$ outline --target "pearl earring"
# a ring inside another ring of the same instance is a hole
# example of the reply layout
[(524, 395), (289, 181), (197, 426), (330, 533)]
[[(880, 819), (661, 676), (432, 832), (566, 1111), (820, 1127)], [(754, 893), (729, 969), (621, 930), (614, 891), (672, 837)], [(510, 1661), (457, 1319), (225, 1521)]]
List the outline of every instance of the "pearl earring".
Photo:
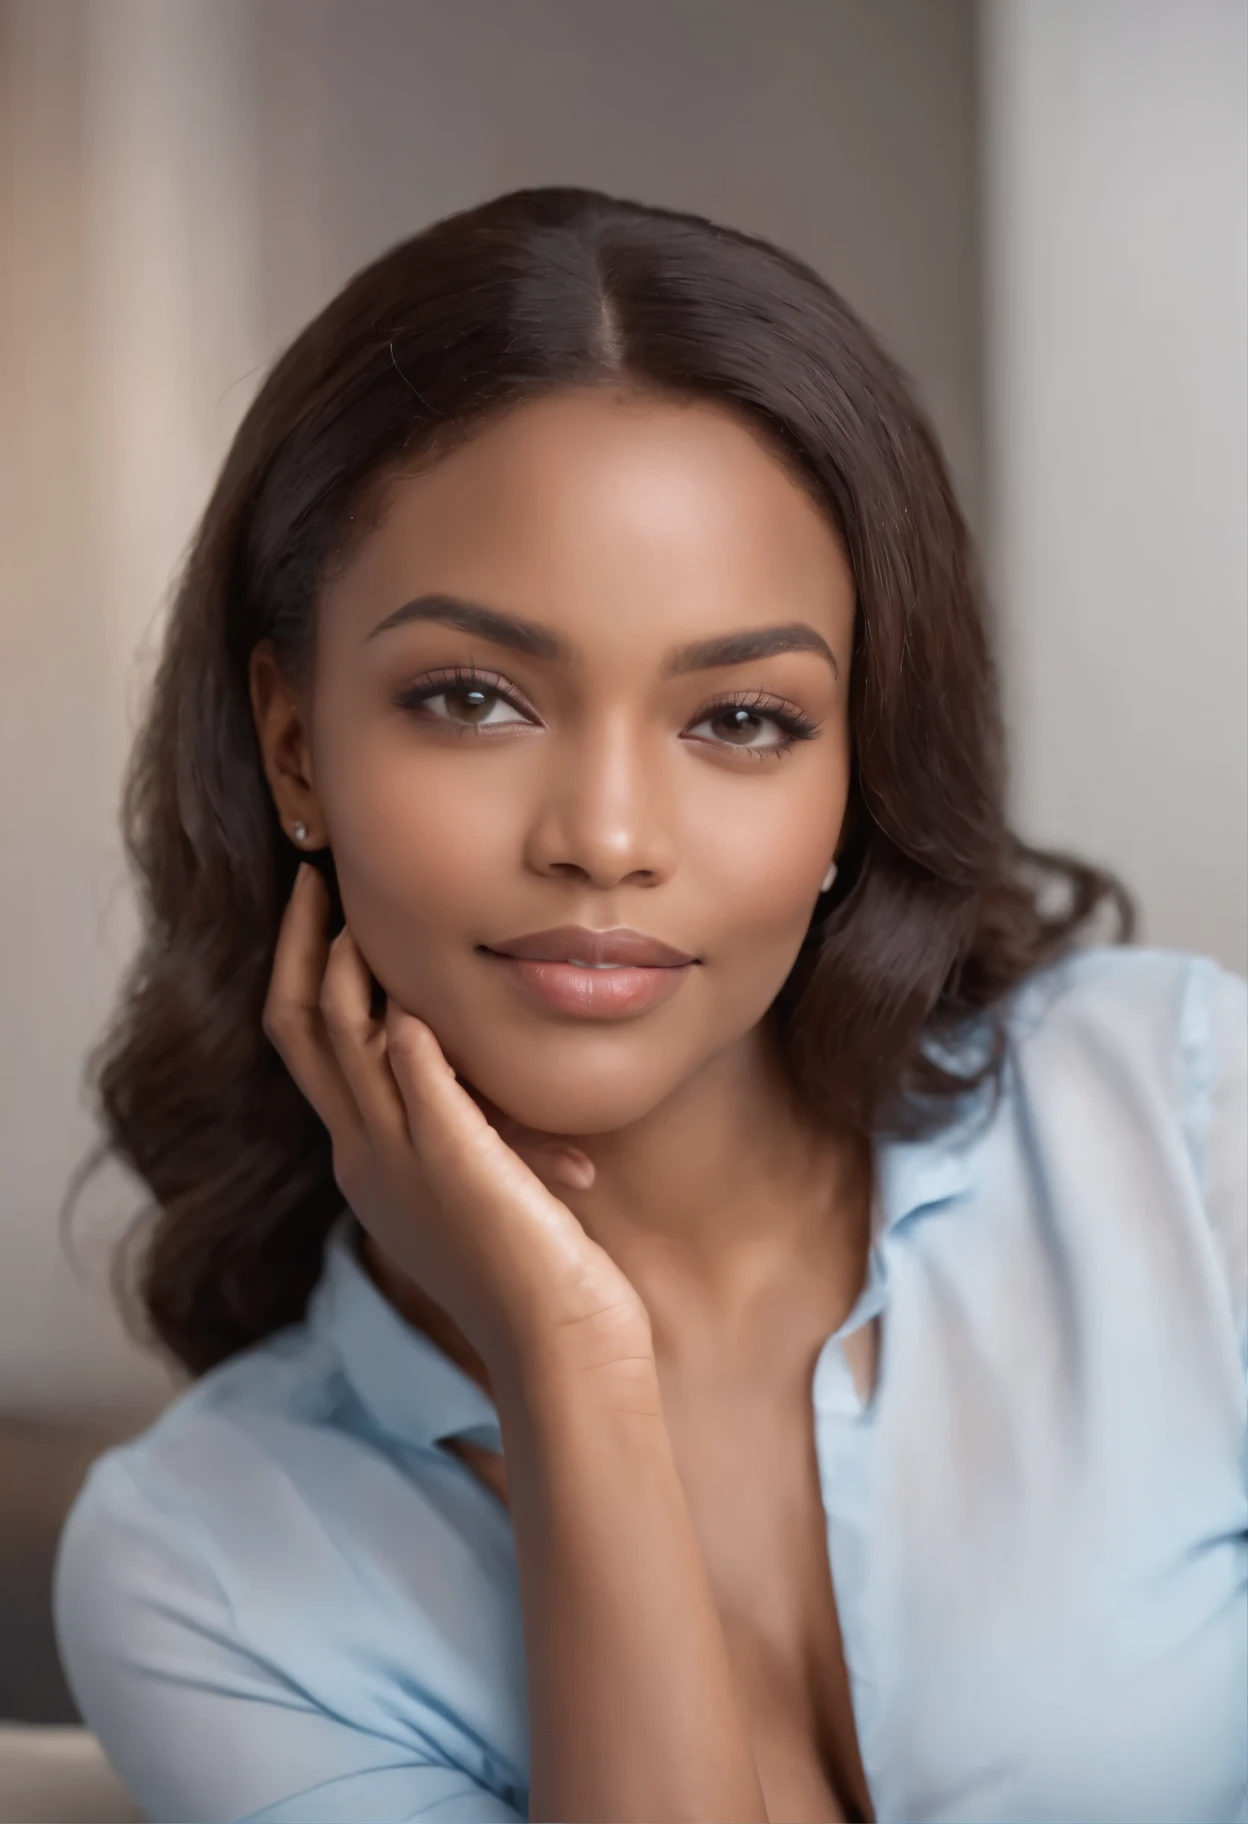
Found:
[(834, 860), (829, 867), (823, 879), (820, 891), (825, 894), (831, 887), (836, 877), (838, 871), (836, 862)]
[(292, 826), (292, 832), (296, 840), (301, 843), (307, 839), (308, 833), (307, 825), (301, 821), (296, 821)]

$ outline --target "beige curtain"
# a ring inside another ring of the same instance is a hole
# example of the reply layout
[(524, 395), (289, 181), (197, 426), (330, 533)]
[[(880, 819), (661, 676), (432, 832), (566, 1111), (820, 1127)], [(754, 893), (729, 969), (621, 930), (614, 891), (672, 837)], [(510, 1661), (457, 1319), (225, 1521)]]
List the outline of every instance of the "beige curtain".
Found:
[(164, 1396), (165, 1377), (124, 1341), (104, 1289), (104, 1244), (136, 1202), (138, 1187), (104, 1173), (82, 1203), (81, 1272), (68, 1267), (55, 1220), (71, 1170), (95, 1137), (80, 1091), (81, 1059), (108, 1010), (136, 928), (115, 822), (120, 775), (172, 572), (261, 365), (249, 8), (232, 0), (0, 0), (0, 831), (0, 906), (0, 1410), (39, 1412), (144, 1405)]

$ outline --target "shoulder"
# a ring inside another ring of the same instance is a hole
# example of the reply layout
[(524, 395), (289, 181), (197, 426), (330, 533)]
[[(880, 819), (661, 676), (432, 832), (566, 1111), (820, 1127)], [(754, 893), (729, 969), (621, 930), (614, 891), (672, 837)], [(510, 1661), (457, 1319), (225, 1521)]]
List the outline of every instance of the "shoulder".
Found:
[(1194, 1067), (1198, 1075), (1211, 1064), (1213, 1048), (1248, 1034), (1248, 982), (1210, 958), (1172, 951), (1121, 946), (1104, 946), (1076, 952), (1025, 980), (1005, 1004), (1006, 1022), (1016, 1041), (1080, 1033), (1089, 1041), (1100, 1039), (1114, 1049), (1123, 1042), (1144, 1048), (1137, 1055), (1141, 1064), (1166, 1061), (1181, 1068)]
[[(103, 1455), (93, 1467), (61, 1533), (54, 1583), (54, 1619), (67, 1675), (82, 1712), (104, 1734), (117, 1704), (128, 1703), (122, 1732), (132, 1724), (135, 1680), (189, 1677), (197, 1686), (306, 1705), (384, 1735), (399, 1703), (413, 1730), (431, 1728), (420, 1707), (447, 1667), (499, 1659), (504, 1553), (488, 1502), (466, 1500), (462, 1467), (378, 1430), (352, 1392), (330, 1347), (297, 1326), (216, 1369), (180, 1397), (140, 1437)], [(404, 1683), (402, 1703), (374, 1673), (380, 1663), (416, 1667)], [(451, 1711), (437, 1728), (452, 1734)]]
[(188, 1591), (216, 1603), (220, 1619), (250, 1648), (285, 1656), (311, 1603), (339, 1629), (338, 1644), (412, 1623), (413, 1614), (442, 1610), (449, 1581), (476, 1575), (498, 1583), (505, 1562), (498, 1536), (503, 1513), (456, 1460), (391, 1426), (358, 1394), (331, 1342), (299, 1323), (221, 1365), (176, 1398), (144, 1433), (103, 1455), (92, 1467), (61, 1534), (55, 1581), (56, 1623), (71, 1652), (75, 1641), (129, 1627), (151, 1603), (174, 1613)]
[[(1248, 1072), (1248, 981), (1207, 957), (1155, 949), (1106, 946), (1077, 951), (1023, 979), (1002, 1002), (967, 1022), (952, 1040), (932, 1049), (937, 1060), (965, 1071), (988, 1063), (996, 1036), (1005, 1039), (1004, 1094), (990, 1104), (994, 1114), (1023, 1096), (1039, 1107), (1054, 1097), (1068, 1105), (1070, 1086), (1077, 1080), (1099, 1106), (1147, 1105), (1158, 1124), (1181, 1123), (1197, 1155), (1205, 1154), (1216, 1121), (1232, 1134), (1244, 1128), (1245, 1077)], [(951, 1129), (983, 1132), (984, 1097), (976, 1092), (961, 1105)]]
[(298, 1325), (215, 1370), (175, 1401), (149, 1430), (95, 1464), (62, 1532), (54, 1583), (54, 1618), (62, 1660), (76, 1703), (147, 1814), (156, 1817), (312, 1819), (325, 1817), (328, 1788), (345, 1816), (436, 1816), (514, 1817), (498, 1796), (519, 1763), (523, 1643), (506, 1596), (502, 1527), (483, 1524), (486, 1503), (464, 1501), (465, 1471), (383, 1433), (365, 1416), (329, 1346)]
[(226, 1606), (246, 1614), (250, 1626), (264, 1610), (254, 1599), (261, 1588), (281, 1589), (288, 1605), (306, 1588), (325, 1597), (334, 1583), (348, 1582), (363, 1558), (387, 1548), (379, 1543), (398, 1516), (415, 1535), (445, 1528), (437, 1497), (447, 1469), (438, 1456), (387, 1432), (358, 1396), (333, 1345), (301, 1322), (232, 1358), (180, 1393), (143, 1433), (106, 1453), (92, 1467), (63, 1530), (57, 1567), (63, 1619), (71, 1627), (76, 1603), (66, 1592), (90, 1587), (94, 1567), (139, 1561), (176, 1566), (179, 1582), (213, 1583)]
[(228, 1611), (240, 1569), (265, 1551), (264, 1514), (273, 1512), (274, 1490), (283, 1487), (286, 1509), (299, 1502), (315, 1472), (310, 1456), (334, 1459), (351, 1440), (334, 1421), (348, 1395), (331, 1354), (298, 1325), (233, 1358), (185, 1390), (138, 1436), (107, 1452), (92, 1465), (63, 1530), (57, 1559), (57, 1627), (72, 1640), (99, 1618), (102, 1609), (91, 1593), (100, 1589), (106, 1568), (109, 1588), (118, 1591), (133, 1572), (150, 1594), (163, 1577), (188, 1596), (193, 1589), (213, 1596)]
[(351, 1397), (332, 1351), (297, 1324), (236, 1355), (187, 1387), (137, 1436), (107, 1452), (93, 1465), (77, 1507), (86, 1507), (97, 1483), (127, 1484), (173, 1510), (183, 1501), (201, 1511), (226, 1477), (236, 1495), (238, 1475), (264, 1468), (275, 1470), (311, 1436), (333, 1435), (337, 1421), (347, 1418)]
[(1025, 980), (1003, 1008), (1012, 1075), (1035, 1092), (1078, 1080), (1102, 1109), (1130, 1106), (1160, 1126), (1178, 1124), (1202, 1181), (1217, 1163), (1210, 1158), (1210, 1147), (1248, 1141), (1244, 1105), (1248, 1075), (1248, 981), (1209, 958), (1169, 951), (1108, 946), (1077, 953)]
[(1025, 1133), (1027, 1154), (1050, 1186), (1062, 1186), (1064, 1197), (1096, 1198), (1119, 1207), (1139, 1226), (1150, 1211), (1169, 1228), (1181, 1221), (1200, 1245), (1210, 1244), (1232, 1296), (1237, 1330), (1243, 1335), (1248, 1316), (1248, 981), (1208, 958), (1140, 947), (1105, 947), (1077, 953), (1024, 981), (1001, 1011), (1008, 1041), (1001, 1112), (1012, 1111), (1014, 1134)]

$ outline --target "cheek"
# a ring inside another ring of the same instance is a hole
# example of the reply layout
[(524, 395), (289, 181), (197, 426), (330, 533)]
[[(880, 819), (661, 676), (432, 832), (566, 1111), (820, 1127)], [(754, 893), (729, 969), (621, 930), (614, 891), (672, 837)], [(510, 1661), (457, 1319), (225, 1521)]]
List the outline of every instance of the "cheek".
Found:
[(774, 817), (749, 841), (750, 831), (744, 831), (732, 854), (719, 857), (716, 881), (706, 903), (714, 908), (706, 933), (706, 951), (712, 964), (716, 1022), (727, 1032), (744, 1031), (762, 1017), (787, 978), (809, 924), (819, 880), (828, 863), (812, 843), (810, 827)]
[(825, 847), (830, 858), (831, 842), (825, 835), (826, 816), (815, 819), (794, 814), (794, 806), (774, 805), (758, 819), (739, 815), (733, 821), (730, 841), (722, 841), (708, 862), (708, 886), (723, 923), (725, 944), (747, 951), (762, 939), (783, 942), (796, 923), (804, 926), (810, 910), (812, 876), (817, 880), (828, 863), (826, 857), (819, 866)]
[(322, 768), (333, 789), (321, 793), (347, 918), (374, 970), (398, 991), (421, 973), (422, 960), (436, 961), (435, 944), (445, 938), (462, 940), (479, 925), (483, 909), (495, 905), (514, 849), (515, 813), (505, 793), (487, 789), (487, 768), (473, 766), (473, 755), (405, 752), (402, 740), (373, 738), (344, 744), (341, 755), (326, 755)]
[(730, 800), (701, 804), (689, 825), (689, 854), (696, 854), (702, 892), (720, 938), (721, 956), (744, 966), (774, 949), (795, 950), (806, 929), (819, 884), (834, 853), (845, 812), (849, 780), (848, 743), (820, 742), (818, 755), (798, 754), (789, 778), (738, 782)]

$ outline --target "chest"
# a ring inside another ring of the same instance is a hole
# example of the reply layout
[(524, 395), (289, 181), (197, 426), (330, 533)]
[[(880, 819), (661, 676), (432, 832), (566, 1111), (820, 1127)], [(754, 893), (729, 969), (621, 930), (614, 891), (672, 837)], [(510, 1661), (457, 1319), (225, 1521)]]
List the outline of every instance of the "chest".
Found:
[[(871, 1804), (858, 1749), (850, 1692), (830, 1567), (808, 1395), (800, 1392), (782, 1402), (764, 1383), (716, 1379), (715, 1384), (665, 1395), (665, 1410), (678, 1468), (712, 1583), (770, 1817), (792, 1824), (821, 1824), (871, 1818)], [(506, 1506), (506, 1464), (497, 1454), (461, 1440), (450, 1446)]]
[(737, 1385), (722, 1378), (695, 1394), (665, 1397), (665, 1411), (682, 1482), (716, 1597), (741, 1704), (745, 1710), (769, 1817), (796, 1822), (870, 1819), (871, 1804), (860, 1757), (831, 1570), (808, 1391), (799, 1385), (782, 1394), (754, 1378)]

